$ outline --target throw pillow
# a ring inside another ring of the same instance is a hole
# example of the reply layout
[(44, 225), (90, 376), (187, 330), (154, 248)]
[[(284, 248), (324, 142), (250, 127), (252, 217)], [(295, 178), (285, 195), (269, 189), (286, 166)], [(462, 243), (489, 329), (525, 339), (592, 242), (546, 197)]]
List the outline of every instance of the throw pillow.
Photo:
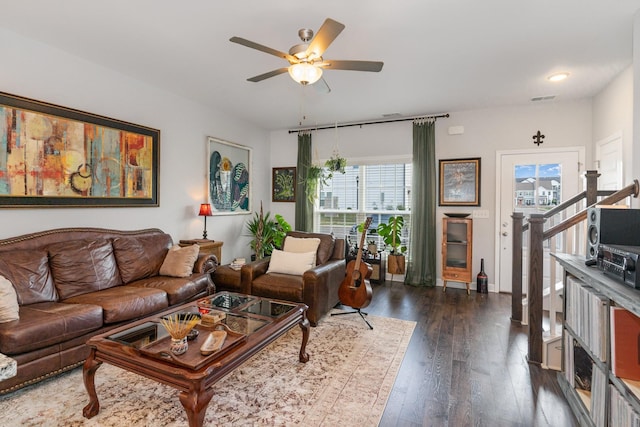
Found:
[(316, 253), (320, 244), (320, 238), (298, 238), (290, 236), (286, 236), (283, 247), (283, 251), (287, 252), (304, 253), (312, 252)]
[(0, 276), (0, 323), (3, 323), (19, 319), (19, 307), (17, 298), (17, 294), (14, 287), (10, 281), (3, 276)]
[(199, 252), (199, 245), (190, 245), (192, 246), (180, 247), (179, 245), (175, 245), (170, 248), (159, 271), (160, 275), (176, 277), (187, 277), (192, 274), (195, 262), (197, 260)]
[(287, 252), (274, 249), (272, 253), (267, 273), (280, 273), (294, 275), (301, 275), (306, 271), (314, 267), (315, 263), (316, 253), (312, 252), (303, 253)]

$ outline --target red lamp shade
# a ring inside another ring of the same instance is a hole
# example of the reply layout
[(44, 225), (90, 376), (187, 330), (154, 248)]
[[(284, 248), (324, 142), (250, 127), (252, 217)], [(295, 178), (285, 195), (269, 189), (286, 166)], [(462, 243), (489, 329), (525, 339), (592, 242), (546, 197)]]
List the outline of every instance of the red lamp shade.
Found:
[(207, 204), (201, 204), (200, 207), (199, 216), (212, 216), (212, 209), (210, 204), (206, 203)]

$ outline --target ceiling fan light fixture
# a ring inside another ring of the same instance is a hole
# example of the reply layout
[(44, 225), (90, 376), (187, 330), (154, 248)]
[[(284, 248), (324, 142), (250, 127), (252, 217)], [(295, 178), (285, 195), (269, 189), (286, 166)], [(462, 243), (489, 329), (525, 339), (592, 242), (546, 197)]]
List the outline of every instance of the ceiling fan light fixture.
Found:
[(309, 63), (301, 62), (302, 63), (293, 64), (288, 67), (288, 71), (292, 79), (298, 83), (303, 85), (312, 84), (318, 81), (322, 76), (322, 68), (317, 67)]

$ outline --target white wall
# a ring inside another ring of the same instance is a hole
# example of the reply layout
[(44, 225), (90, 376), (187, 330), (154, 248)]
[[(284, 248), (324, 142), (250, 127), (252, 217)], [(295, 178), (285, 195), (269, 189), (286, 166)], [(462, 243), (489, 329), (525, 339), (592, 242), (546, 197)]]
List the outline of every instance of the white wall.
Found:
[[(489, 211), (489, 219), (475, 219), (473, 269), (479, 271), (480, 259), (485, 258), (485, 269), (492, 284), (495, 277), (494, 267), (495, 227), (495, 201), (496, 175), (495, 152), (499, 150), (522, 149), (536, 150), (532, 137), (539, 129), (546, 137), (540, 148), (583, 146), (587, 153), (587, 164), (591, 163), (592, 139), (592, 108), (590, 100), (572, 102), (543, 102), (526, 106), (455, 112), (450, 112), (450, 119), (438, 119), (436, 126), (436, 159), (481, 157), (481, 209)], [(398, 122), (386, 124), (325, 130), (313, 132), (313, 146), (320, 161), (329, 157), (337, 141), (340, 154), (349, 161), (385, 159), (391, 158), (410, 159), (412, 154), (412, 122)], [(283, 131), (271, 133), (271, 156), (272, 166), (295, 166), (297, 157), (297, 135)], [(272, 203), (272, 213), (282, 213), (291, 223), (294, 219), (293, 203)], [(470, 212), (471, 208), (437, 207), (437, 217), (441, 218), (445, 212)], [(464, 135), (448, 135), (448, 127), (455, 126), (464, 126)], [(440, 247), (441, 222), (438, 218), (436, 248)], [(438, 276), (441, 276), (440, 257), (438, 253)]]
[[(91, 226), (120, 229), (159, 228), (171, 234), (174, 240), (202, 237), (203, 219), (197, 216), (199, 204), (206, 201), (207, 159), (206, 136), (213, 136), (253, 147), (254, 158), (251, 182), (253, 196), (270, 193), (270, 169), (268, 164), (261, 160), (269, 157), (269, 133), (235, 118), (134, 79), (5, 30), (0, 29), (0, 50), (5, 58), (0, 69), (0, 91), (89, 112), (161, 130), (159, 207), (121, 208), (61, 208), (1, 209), (0, 239), (52, 228), (76, 226)], [(249, 215), (209, 217), (207, 224), (209, 238), (224, 241), (222, 262), (227, 262), (237, 256), (249, 256), (248, 237), (244, 236), (244, 224)]]
[[(625, 154), (632, 158), (632, 176), (640, 179), (640, 10), (638, 10), (634, 16), (633, 39), (633, 104), (635, 108), (633, 110), (633, 148), (630, 152)], [(634, 208), (640, 207), (640, 201), (637, 199), (632, 199), (632, 204)]]
[[(622, 134), (623, 156), (623, 185), (628, 185), (635, 177), (633, 173), (633, 101), (633, 67), (629, 66), (593, 99), (593, 130), (594, 150), (591, 157), (595, 159), (595, 143), (606, 139), (616, 134)], [(590, 164), (589, 169), (596, 169), (595, 165)]]

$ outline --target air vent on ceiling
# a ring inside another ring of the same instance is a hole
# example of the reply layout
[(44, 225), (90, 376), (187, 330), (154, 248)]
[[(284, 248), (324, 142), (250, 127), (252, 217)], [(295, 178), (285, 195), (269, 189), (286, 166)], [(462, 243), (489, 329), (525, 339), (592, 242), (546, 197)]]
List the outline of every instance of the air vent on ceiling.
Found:
[(535, 97), (531, 98), (531, 101), (535, 102), (538, 101), (542, 101), (553, 100), (555, 97), (555, 95), (550, 95), (548, 96), (543, 96)]
[(400, 118), (401, 116), (401, 114), (396, 112), (397, 113), (386, 113), (381, 115), (386, 119), (396, 118)]

